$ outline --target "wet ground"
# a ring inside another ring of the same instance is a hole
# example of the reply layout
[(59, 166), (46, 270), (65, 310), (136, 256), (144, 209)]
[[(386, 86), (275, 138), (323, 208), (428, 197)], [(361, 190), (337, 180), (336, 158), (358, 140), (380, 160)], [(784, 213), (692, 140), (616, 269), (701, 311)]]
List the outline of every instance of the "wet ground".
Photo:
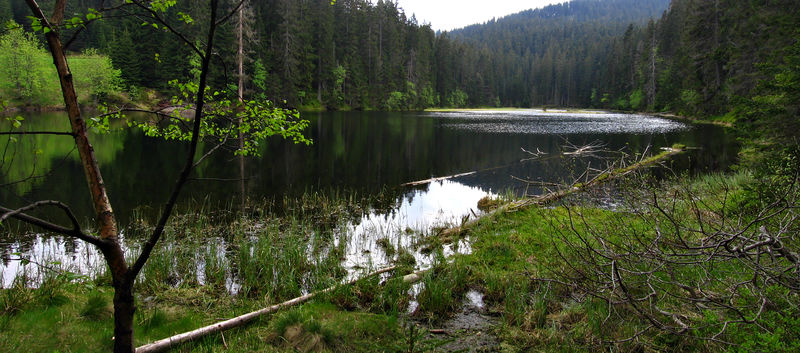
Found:
[(483, 300), (483, 296), (479, 291), (471, 290), (466, 294), (461, 310), (441, 324), (434, 327), (427, 327), (428, 331), (423, 341), (438, 342), (433, 350), (439, 352), (495, 352), (500, 351), (500, 342), (494, 334), (494, 327), (500, 323), (500, 318), (490, 315)]

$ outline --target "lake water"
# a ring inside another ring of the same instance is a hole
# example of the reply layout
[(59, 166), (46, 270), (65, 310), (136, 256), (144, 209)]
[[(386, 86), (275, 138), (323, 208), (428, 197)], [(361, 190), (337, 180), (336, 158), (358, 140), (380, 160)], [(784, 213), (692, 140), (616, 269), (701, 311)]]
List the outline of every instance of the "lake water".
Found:
[[(238, 158), (224, 152), (217, 153), (199, 167), (195, 175), (199, 180), (190, 182), (182, 195), (181, 204), (203, 203), (207, 209), (230, 208), (240, 204), (243, 196), (251, 202), (315, 192), (365, 196), (379, 195), (388, 202), (368, 208), (347, 227), (345, 268), (378, 267), (392, 260), (375, 243), (383, 236), (402, 247), (414, 242), (413, 235), (481, 213), (475, 205), (483, 196), (503, 193), (536, 194), (544, 189), (522, 180), (544, 182), (574, 181), (587, 167), (602, 168), (603, 156), (657, 152), (659, 148), (679, 143), (695, 148), (669, 162), (674, 172), (704, 173), (725, 170), (734, 160), (738, 151), (733, 137), (720, 127), (707, 125), (690, 126), (683, 123), (649, 116), (587, 112), (523, 110), (509, 111), (394, 113), (363, 112), (304, 114), (311, 124), (306, 134), (315, 142), (310, 147), (273, 139), (264, 144), (261, 158), (246, 158), (243, 179)], [(131, 224), (133, 216), (151, 218), (166, 199), (179, 172), (186, 145), (146, 137), (139, 131), (120, 131), (94, 137), (93, 142), (115, 212), (123, 228)], [(0, 172), (0, 199), (5, 207), (17, 207), (37, 200), (52, 199), (65, 201), (81, 218), (91, 215), (84, 178), (69, 136), (26, 136), (13, 143), (0, 139), (0, 147), (8, 146)], [(94, 250), (68, 239), (30, 234), (23, 236), (0, 235), (4, 287), (8, 285), (22, 265), (18, 259), (54, 258), (77, 272), (103, 266)], [(27, 115), (25, 125), (30, 131), (68, 129), (62, 113)], [(600, 153), (564, 156), (587, 144)], [(406, 183), (455, 175), (459, 176), (410, 186)], [(414, 253), (422, 267), (430, 261), (428, 254)], [(470, 251), (465, 242), (446, 251)], [(32, 176), (32, 180), (20, 184), (14, 181)]]

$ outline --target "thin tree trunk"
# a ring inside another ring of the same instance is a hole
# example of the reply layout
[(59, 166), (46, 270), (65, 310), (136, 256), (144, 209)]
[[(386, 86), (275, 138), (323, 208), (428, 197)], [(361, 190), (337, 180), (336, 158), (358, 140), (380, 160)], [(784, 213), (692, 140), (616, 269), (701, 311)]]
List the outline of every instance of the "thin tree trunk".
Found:
[[(133, 324), (135, 309), (133, 291), (136, 278), (151, 254), (163, 231), (181, 190), (193, 168), (200, 133), (202, 113), (205, 102), (204, 95), (212, 51), (217, 17), (217, 0), (211, 0), (210, 8), (211, 12), (206, 51), (203, 58), (196, 102), (196, 112), (186, 162), (173, 191), (151, 236), (142, 248), (142, 252), (130, 268), (119, 242), (117, 225), (93, 148), (89, 141), (86, 130), (86, 124), (81, 115), (71, 73), (58, 30), (66, 4), (66, 0), (56, 0), (52, 23), (48, 20), (35, 0), (25, 0), (34, 16), (46, 30), (44, 34), (48, 44), (58, 74), (62, 92), (77, 150), (79, 154), (86, 178), (95, 212), (95, 219), (99, 233), (99, 238), (83, 235), (78, 228), (77, 221), (74, 221), (78, 238), (97, 246), (101, 251), (112, 275), (115, 292), (114, 301), (115, 340), (114, 345), (114, 352), (134, 353), (134, 339)], [(143, 4), (136, 2), (138, 6), (146, 8)]]
[(654, 28), (652, 35), (651, 41), (650, 64), (650, 80), (647, 91), (648, 105), (653, 106), (655, 105), (656, 87), (656, 70), (657, 48), (656, 31)]
[[(117, 232), (117, 227), (112, 208), (107, 195), (106, 190), (93, 148), (87, 136), (85, 122), (82, 118), (74, 86), (74, 81), (57, 30), (50, 30), (45, 36), (47, 40), (59, 78), (71, 128), (79, 154), (91, 195), (101, 239), (112, 239), (116, 242)], [(26, 0), (29, 7), (36, 17), (48, 28), (52, 28), (39, 6), (35, 0)], [(58, 0), (57, 9), (63, 10), (63, 0)], [(55, 19), (64, 17), (56, 11)]]
[(244, 15), (243, 13), (244, 9), (244, 5), (239, 7), (238, 14), (239, 22), (237, 28), (238, 49), (237, 53), (238, 73), (238, 97), (241, 104), (243, 102), (244, 80), (244, 70), (243, 65), (244, 61), (243, 46), (243, 29)]
[[(241, 5), (238, 11), (239, 22), (237, 27), (238, 45), (237, 62), (238, 60), (238, 97), (241, 105), (244, 101), (243, 97), (244, 87), (244, 65), (243, 41), (244, 5)], [(239, 158), (240, 186), (240, 201), (241, 211), (244, 212), (246, 204), (244, 173), (245, 166), (244, 155), (240, 155)], [(240, 150), (244, 150), (244, 134), (239, 130), (239, 146)], [(242, 118), (240, 117), (238, 122), (240, 127), (242, 124)]]
[(116, 222), (94, 151), (86, 133), (86, 124), (81, 115), (74, 86), (74, 82), (57, 28), (58, 22), (62, 19), (66, 1), (62, 0), (57, 1), (53, 18), (56, 22), (51, 25), (35, 0), (25, 0), (28, 6), (44, 28), (50, 29), (45, 35), (58, 74), (65, 105), (76, 145), (89, 189), (95, 213), (95, 218), (101, 240), (100, 247), (112, 275), (115, 292), (115, 337), (114, 352), (133, 352), (133, 315), (135, 308), (132, 292), (133, 279), (129, 277), (127, 264), (119, 242)]

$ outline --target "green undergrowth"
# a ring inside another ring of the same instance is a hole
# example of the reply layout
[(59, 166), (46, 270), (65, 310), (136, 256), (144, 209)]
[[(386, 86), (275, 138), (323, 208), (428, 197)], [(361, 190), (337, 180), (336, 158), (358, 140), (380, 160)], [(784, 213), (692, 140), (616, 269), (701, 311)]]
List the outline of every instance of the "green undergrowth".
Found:
[[(62, 282), (46, 296), (41, 289), (12, 288), (0, 290), (0, 306), (5, 309), (0, 317), (0, 351), (7, 352), (85, 352), (110, 351), (113, 347), (112, 289), (108, 287)], [(154, 307), (141, 304), (135, 318), (135, 330), (138, 342), (142, 343), (192, 329), (199, 322), (211, 322), (212, 318), (209, 312), (201, 311), (199, 307), (165, 305)], [(212, 311), (217, 312), (222, 309), (217, 308)]]
[[(668, 254), (678, 232), (687, 243), (702, 241), (718, 230), (732, 231), (743, 224), (756, 223), (742, 234), (753, 235), (760, 226), (797, 232), (797, 225), (786, 222), (797, 208), (781, 209), (777, 217), (761, 220), (754, 218), (766, 207), (797, 190), (781, 188), (788, 178), (767, 178), (747, 172), (679, 179), (655, 184), (635, 177), (615, 181), (625, 200), (613, 209), (599, 207), (579, 197), (546, 207), (530, 207), (492, 214), (458, 234), (471, 242), (471, 254), (445, 257), (440, 243), (430, 249), (436, 260), (416, 286), (402, 281), (402, 276), (415, 270), (413, 261), (406, 261), (388, 277), (371, 277), (318, 296), (309, 303), (263, 317), (245, 326), (178, 347), (175, 352), (299, 352), (320, 351), (347, 352), (408, 352), (434, 348), (436, 343), (424, 342), (425, 327), (436, 328), (460, 312), (468, 289), (482, 292), (490, 314), (498, 317), (499, 324), (492, 330), (504, 351), (696, 351), (703, 352), (796, 351), (800, 346), (799, 295), (779, 281), (759, 280), (730, 257), (712, 258), (699, 264), (653, 266), (657, 253)], [(137, 285), (136, 343), (143, 344), (256, 310), (343, 281), (345, 273), (340, 264), (344, 249), (336, 245), (337, 226), (354, 213), (335, 202), (315, 202), (309, 198), (285, 205), (291, 211), (279, 217), (257, 211), (246, 217), (222, 215), (222, 222), (209, 212), (194, 212), (175, 216)], [(0, 351), (67, 352), (110, 350), (113, 324), (110, 310), (113, 291), (107, 277), (51, 275), (35, 290), (20, 277), (12, 288), (0, 290)], [(608, 282), (612, 260), (624, 269), (625, 287), (635, 298), (648, 298), (647, 283), (655, 283), (658, 293), (638, 307), (628, 304), (609, 305), (608, 298), (622, 299), (619, 282)], [(654, 311), (651, 302), (693, 328), (685, 333), (652, 328), (641, 311), (674, 326), (672, 318)], [(691, 306), (684, 299), (693, 296), (694, 286), (713, 299)], [(150, 226), (144, 221), (129, 232), (131, 238), (146, 234)], [(719, 335), (721, 323), (738, 317), (758, 323), (731, 322)], [(798, 245), (793, 237), (785, 237), (783, 245), (796, 251)], [(737, 311), (714, 304), (715, 295)], [(655, 268), (649, 278), (640, 275)], [(409, 313), (410, 302), (419, 304)], [(672, 282), (692, 284), (683, 288)], [(738, 282), (759, 284), (731, 286)]]
[[(294, 352), (325, 351), (342, 352), (407, 351), (407, 338), (398, 317), (365, 307), (360, 310), (346, 310), (332, 303), (341, 292), (308, 304), (256, 320), (249, 325), (183, 345), (173, 351), (182, 352)], [(24, 297), (23, 303), (13, 313), (5, 312), (0, 316), (0, 352), (86, 352), (109, 351), (113, 348), (112, 288), (63, 282), (58, 289), (60, 299), (57, 303), (44, 298), (38, 289), (2, 290), (2, 297), (5, 301), (9, 292)], [(166, 289), (153, 297), (138, 297), (135, 324), (136, 344), (140, 345), (239, 315), (258, 309), (262, 301), (247, 298), (223, 297), (203, 287), (191, 289), (183, 288)], [(361, 284), (353, 288), (368, 289)]]
[[(760, 198), (757, 188), (763, 188), (763, 181), (743, 172), (738, 174), (705, 176), (686, 182), (675, 181), (651, 188), (627, 188), (628, 205), (612, 210), (568, 202), (556, 207), (532, 207), (485, 218), (468, 232), (473, 248), (472, 254), (456, 256), (452, 266), (446, 267), (440, 278), (455, 277), (468, 268), (465, 285), (480, 289), (492, 311), (502, 316), (502, 325), (495, 330), (507, 349), (523, 351), (583, 351), (597, 348), (628, 351), (794, 351), (800, 347), (799, 299), (797, 292), (767, 280), (750, 289), (735, 284), (755, 280), (744, 264), (726, 257), (709, 257), (702, 267), (687, 262), (699, 258), (686, 255), (687, 264), (663, 264), (659, 268), (648, 258), (648, 246), (656, 245), (670, 255), (670, 242), (660, 239), (681, 234), (687, 242), (704, 242), (715, 230), (701, 234), (699, 229), (742, 229), (738, 225), (754, 223), (744, 234), (757, 234), (760, 225), (774, 230), (793, 214), (790, 209), (768, 220), (759, 220), (755, 217), (768, 201)], [(621, 298), (619, 285), (612, 289), (610, 283), (612, 261), (631, 272), (623, 272), (627, 287), (638, 298), (648, 298), (648, 283), (656, 285), (657, 296), (644, 300), (645, 305), (609, 305), (607, 298)], [(691, 297), (690, 292), (672, 282), (692, 283), (702, 291), (729, 299), (733, 311), (712, 303), (695, 305), (671, 297)], [(671, 317), (662, 315), (646, 305), (650, 301), (659, 309), (674, 313), (693, 329), (683, 332), (655, 329), (637, 310), (643, 310), (658, 320), (674, 325)], [(794, 238), (785, 238), (784, 245), (797, 250)], [(654, 271), (648, 282), (636, 272)], [(725, 320), (734, 320), (718, 335)], [(765, 302), (764, 311), (758, 316), (761, 299)], [(758, 324), (738, 322), (745, 318)], [(661, 202), (656, 204), (646, 202), (655, 199)]]
[[(320, 195), (307, 195), (301, 198), (280, 200), (281, 215), (266, 210), (272, 205), (252, 208), (245, 216), (224, 212), (212, 212), (203, 206), (176, 214), (167, 225), (161, 244), (153, 253), (136, 285), (136, 344), (140, 345), (240, 315), (343, 282), (346, 272), (341, 265), (347, 235), (340, 228), (353, 217), (360, 216), (360, 206), (350, 200)], [(290, 311), (266, 316), (244, 327), (203, 339), (180, 347), (177, 351), (291, 352), (300, 351), (406, 351), (408, 338), (400, 322), (410, 300), (410, 284), (402, 282), (402, 275), (413, 271), (413, 258), (394, 271), (395, 278), (387, 280), (378, 277), (366, 278), (351, 286), (343, 286), (317, 297), (314, 302)], [(113, 326), (111, 302), (113, 290), (109, 276), (98, 269), (96, 278), (46, 270), (46, 277), (38, 288), (32, 288), (38, 280), (19, 275), (10, 289), (0, 289), (0, 351), (58, 352), (84, 352), (107, 351), (112, 347)], [(134, 249), (154, 226), (143, 216), (127, 229), (125, 241)]]

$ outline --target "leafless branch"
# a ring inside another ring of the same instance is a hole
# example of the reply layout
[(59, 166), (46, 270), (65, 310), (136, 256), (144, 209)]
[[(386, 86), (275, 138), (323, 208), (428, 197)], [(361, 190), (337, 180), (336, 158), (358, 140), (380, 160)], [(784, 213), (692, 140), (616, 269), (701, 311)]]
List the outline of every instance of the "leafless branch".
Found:
[[(101, 247), (102, 243), (100, 239), (86, 234), (81, 231), (79, 223), (77, 219), (68, 206), (58, 201), (48, 200), (40, 201), (15, 209), (10, 209), (0, 206), (0, 211), (4, 212), (0, 216), (0, 222), (10, 218), (14, 218), (26, 223), (33, 225), (52, 232), (73, 237)], [(54, 206), (62, 210), (67, 216), (72, 224), (72, 228), (65, 227), (28, 215), (25, 212), (44, 206)]]
[[(678, 188), (667, 200), (656, 191), (629, 193), (629, 209), (621, 211), (626, 217), (604, 221), (584, 216), (583, 208), (566, 205), (567, 216), (563, 223), (555, 224), (554, 247), (564, 267), (553, 273), (553, 279), (535, 279), (557, 283), (608, 303), (607, 321), (615, 308), (625, 308), (636, 315), (645, 327), (626, 339), (611, 342), (627, 342), (653, 329), (661, 330), (675, 335), (727, 345), (733, 344), (724, 339), (725, 331), (734, 324), (750, 325), (759, 330), (768, 330), (761, 317), (774, 296), (763, 288), (777, 285), (796, 296), (800, 290), (800, 256), (797, 252), (798, 190), (794, 185), (787, 186), (783, 198), (767, 203), (748, 218), (731, 210), (728, 203), (730, 190), (723, 184), (718, 199), (701, 196), (691, 187)], [(719, 323), (697, 320), (710, 312), (719, 313), (723, 319)]]

